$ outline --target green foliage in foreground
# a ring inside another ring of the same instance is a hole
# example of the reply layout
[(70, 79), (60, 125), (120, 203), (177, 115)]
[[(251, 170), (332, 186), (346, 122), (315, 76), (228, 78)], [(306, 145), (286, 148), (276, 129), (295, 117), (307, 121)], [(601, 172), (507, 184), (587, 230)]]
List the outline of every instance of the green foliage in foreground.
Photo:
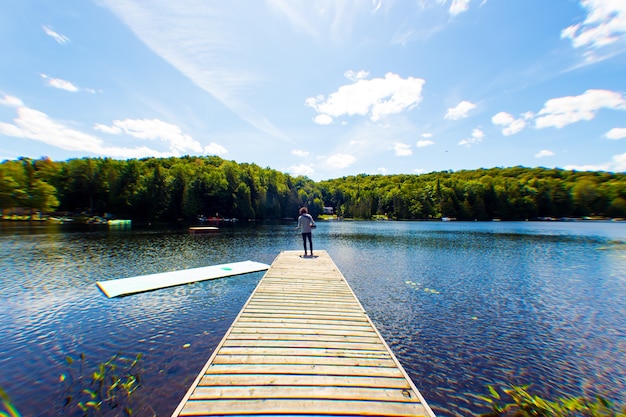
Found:
[(584, 172), (555, 169), (518, 167), (436, 172), (418, 175), (370, 175), (362, 174), (317, 182), (305, 177), (297, 177), (257, 165), (224, 160), (216, 156), (186, 157), (115, 160), (108, 158), (83, 158), (57, 162), (44, 158), (37, 160), (25, 158), (0, 163), (0, 210), (22, 208), (21, 214), (40, 211), (47, 213), (55, 210), (96, 215), (111, 213), (121, 218), (143, 221), (161, 221), (194, 220), (200, 215), (247, 219), (276, 219), (297, 217), (299, 207), (307, 206), (314, 218), (323, 213), (323, 207), (332, 207), (340, 217), (363, 219), (436, 219), (447, 217), (463, 220), (521, 220), (545, 217), (561, 218), (593, 216), (626, 218), (626, 173)]
[[(488, 413), (480, 415), (483, 417), (626, 417), (626, 407), (619, 410), (608, 401), (600, 396), (592, 400), (579, 397), (560, 398), (555, 401), (547, 400), (532, 394), (528, 390), (529, 386), (515, 386), (502, 390), (504, 396), (493, 387), (489, 385), (490, 397), (480, 397), (489, 404), (492, 410)], [(506, 402), (502, 397), (508, 398)]]
[(85, 355), (81, 354), (77, 360), (69, 356), (65, 357), (68, 367), (68, 371), (60, 376), (60, 382), (65, 384), (64, 407), (69, 408), (70, 412), (77, 408), (81, 410), (84, 416), (93, 416), (100, 415), (108, 410), (119, 409), (125, 416), (130, 417), (136, 412), (133, 395), (141, 385), (141, 373), (140, 362), (143, 354), (139, 354), (134, 358), (127, 358), (118, 353), (105, 362), (97, 365), (95, 369), (87, 372)]
[[(137, 355), (135, 359), (126, 359), (117, 354), (104, 363), (99, 365), (88, 383), (83, 374), (85, 358), (80, 354), (78, 375), (72, 366), (77, 362), (72, 358), (67, 356), (68, 372), (61, 375), (60, 382), (66, 384), (65, 407), (77, 406), (85, 416), (95, 416), (101, 414), (106, 408), (113, 409), (120, 407), (124, 416), (132, 416), (137, 410), (130, 408), (131, 396), (140, 387), (140, 372), (137, 367), (142, 355)], [(528, 390), (530, 386), (512, 386), (499, 392), (495, 387), (489, 385), (490, 397), (478, 396), (489, 405), (492, 411), (480, 415), (480, 417), (626, 417), (626, 406), (619, 409), (605, 399), (599, 396), (592, 400), (581, 397), (567, 397), (551, 401), (532, 394)], [(0, 410), (0, 417), (22, 417), (13, 405), (4, 390), (0, 387), (0, 399), (5, 412)], [(149, 411), (152, 416), (157, 415), (149, 406), (139, 411)]]

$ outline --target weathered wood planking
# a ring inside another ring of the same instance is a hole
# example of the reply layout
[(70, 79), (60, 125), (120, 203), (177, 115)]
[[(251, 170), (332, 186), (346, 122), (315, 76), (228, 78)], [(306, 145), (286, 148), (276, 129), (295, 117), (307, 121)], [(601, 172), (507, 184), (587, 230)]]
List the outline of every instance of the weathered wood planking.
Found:
[(173, 416), (255, 415), (396, 416), (435, 416), (382, 338), (365, 312), (341, 273), (326, 252), (318, 251), (315, 258), (302, 258), (299, 251), (283, 252), (276, 258), (233, 324), (175, 411)]

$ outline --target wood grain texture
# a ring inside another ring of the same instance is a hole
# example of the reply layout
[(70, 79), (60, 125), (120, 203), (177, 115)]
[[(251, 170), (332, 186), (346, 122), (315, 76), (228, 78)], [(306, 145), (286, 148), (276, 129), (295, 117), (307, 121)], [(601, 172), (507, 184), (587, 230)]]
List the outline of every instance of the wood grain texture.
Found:
[(175, 411), (173, 416), (248, 415), (292, 415), (435, 416), (432, 412), (365, 312), (341, 273), (325, 251), (318, 251), (315, 258), (302, 258), (299, 251), (283, 252), (276, 258), (233, 324)]

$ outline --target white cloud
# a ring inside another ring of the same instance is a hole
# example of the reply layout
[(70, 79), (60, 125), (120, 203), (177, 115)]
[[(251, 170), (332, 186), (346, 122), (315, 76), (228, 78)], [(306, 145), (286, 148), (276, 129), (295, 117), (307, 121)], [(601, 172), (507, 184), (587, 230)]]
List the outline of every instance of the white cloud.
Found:
[(51, 78), (45, 74), (41, 74), (41, 77), (46, 80), (46, 84), (52, 87), (63, 90), (73, 92), (78, 92), (80, 89), (72, 83), (68, 81), (56, 78)]
[[(188, 151), (199, 153), (203, 152), (203, 147), (189, 135), (183, 133), (180, 127), (157, 119), (127, 119), (123, 120), (115, 120), (112, 126), (105, 126), (97, 123), (93, 128), (111, 134), (126, 134), (140, 139), (159, 140), (168, 144), (174, 155), (181, 155)], [(221, 153), (226, 153), (224, 148)]]
[(94, 125), (94, 129), (100, 131), (104, 133), (110, 134), (117, 135), (122, 133), (122, 129), (120, 127), (113, 125), (115, 126), (109, 126), (98, 123)]
[(612, 160), (609, 162), (597, 164), (575, 165), (569, 165), (562, 167), (568, 170), (587, 171), (603, 171), (622, 172), (626, 171), (626, 153), (613, 155)]
[(290, 167), (288, 170), (289, 173), (296, 176), (307, 176), (312, 175), (315, 171), (312, 165), (300, 164), (299, 165), (295, 165)]
[(327, 158), (326, 163), (332, 167), (340, 169), (346, 168), (356, 162), (356, 158), (349, 154), (334, 154)]
[(389, 172), (387, 168), (381, 167), (380, 167), (376, 169), (376, 172), (380, 174), (385, 175)]
[(451, 5), (449, 9), (449, 13), (453, 16), (457, 15), (466, 11), (469, 9), (469, 4), (471, 0), (453, 0)]
[(294, 155), (302, 157), (306, 157), (310, 154), (309, 153), (308, 151), (298, 150), (293, 150), (292, 149), (291, 154)]
[(412, 150), (410, 145), (408, 144), (403, 143), (399, 142), (395, 142), (393, 145), (393, 148), (395, 152), (396, 156), (408, 156), (412, 155)]
[(426, 172), (426, 170), (422, 168), (417, 168), (413, 169), (413, 172), (417, 174), (422, 174)]
[(21, 107), (17, 109), (17, 118), (14, 120), (15, 124), (0, 122), (0, 133), (8, 136), (38, 140), (63, 149), (73, 151), (79, 151), (89, 149), (100, 149), (102, 146), (102, 141), (96, 137), (67, 127), (51, 119), (43, 112), (25, 107)]
[(421, 147), (425, 147), (429, 146), (434, 145), (434, 142), (430, 140), (419, 140), (416, 144), (416, 145), (419, 149)]
[(597, 49), (617, 42), (626, 40), (626, 2), (623, 0), (581, 0), (581, 6), (586, 9), (587, 15), (584, 21), (568, 27), (562, 30), (561, 34), (561, 38), (569, 38), (575, 48), (586, 47)]
[(472, 132), (472, 137), (474, 137), (478, 139), (482, 139), (484, 136), (484, 132), (477, 128), (474, 128)]
[[(469, 6), (472, 0), (452, 0), (449, 8), (448, 13), (453, 16), (460, 14), (469, 10)], [(436, 0), (436, 2), (443, 5), (447, 3), (447, 0)], [(480, 6), (484, 5), (488, 0), (481, 0)], [(421, 0), (420, 3), (426, 3), (425, 1)]]
[(444, 117), (445, 119), (456, 120), (463, 118), (467, 118), (469, 111), (475, 108), (476, 106), (475, 104), (468, 101), (462, 101), (455, 107), (448, 109), (446, 114)]
[[(525, 128), (526, 124), (524, 118), (516, 119), (510, 114), (505, 112), (500, 112), (492, 117), (492, 124), (504, 126), (502, 130), (503, 135), (508, 136), (518, 133)], [(528, 114), (525, 115), (528, 116)]]
[(217, 144), (218, 143), (211, 142), (210, 144), (204, 147), (204, 153), (210, 155), (223, 155), (227, 153), (228, 153), (227, 149), (221, 145)]
[(595, 165), (591, 164), (585, 165), (567, 165), (563, 167), (565, 170), (588, 171), (608, 171), (610, 170), (612, 165), (607, 163), (608, 164), (603, 164)]
[(608, 139), (617, 140), (621, 139), (626, 138), (626, 128), (614, 128), (605, 134), (605, 135)]
[(0, 134), (6, 136), (36, 140), (45, 144), (70, 151), (74, 151), (118, 158), (137, 158), (149, 156), (163, 157), (172, 156), (171, 153), (162, 153), (143, 146), (134, 148), (112, 147), (105, 146), (100, 138), (68, 127), (48, 117), (45, 113), (26, 107), (18, 107), (17, 116), (13, 124), (0, 122)]
[(433, 137), (433, 134), (431, 133), (425, 132), (427, 133), (422, 133), (422, 137), (427, 139)]
[(606, 90), (589, 90), (578, 96), (569, 96), (558, 98), (548, 100), (538, 114), (535, 122), (536, 128), (543, 128), (553, 126), (557, 128), (561, 128), (569, 124), (584, 120), (590, 120), (594, 118), (596, 112), (602, 108), (621, 110), (626, 110), (626, 99), (619, 93)]
[(498, 125), (507, 125), (507, 126), (513, 123), (515, 119), (514, 118), (511, 114), (504, 112), (500, 112), (498, 113), (492, 117), (492, 123)]
[(45, 74), (39, 74), (45, 81), (48, 86), (59, 89), (71, 92), (75, 92), (84, 91), (93, 94), (95, 94), (103, 91), (100, 90), (96, 90), (92, 88), (81, 88), (69, 81), (57, 78), (53, 78)]
[(473, 129), (471, 137), (461, 140), (458, 144), (458, 145), (470, 147), (472, 145), (481, 142), (484, 137), (484, 133), (481, 129), (476, 128), (474, 129)]
[(320, 125), (327, 125), (331, 124), (333, 120), (332, 117), (329, 116), (325, 114), (319, 114), (313, 119), (315, 123), (319, 124)]
[(540, 151), (534, 155), (537, 158), (541, 158), (551, 156), (555, 155), (554, 154), (554, 152), (549, 150), (542, 150)]
[(369, 72), (364, 70), (361, 70), (357, 72), (351, 70), (349, 70), (344, 73), (345, 77), (350, 80), (355, 82), (359, 80), (367, 78), (369, 76)]
[(42, 26), (42, 27), (45, 33), (49, 36), (53, 38), (57, 43), (62, 44), (69, 42), (69, 38), (66, 36), (58, 33), (52, 29), (52, 27), (45, 25)]
[(626, 153), (623, 154), (615, 155), (614, 155), (612, 159), (613, 159), (613, 170), (618, 172), (622, 172), (626, 171)]
[(417, 106), (422, 101), (422, 88), (425, 82), (423, 79), (411, 77), (404, 79), (395, 74), (387, 73), (384, 78), (377, 78), (370, 80), (360, 80), (354, 83), (340, 87), (337, 92), (333, 93), (327, 98), (322, 95), (306, 99), (305, 104), (314, 109), (320, 114), (330, 118), (348, 115), (368, 116), (372, 121), (377, 121), (386, 116), (410, 110)]
[(24, 104), (21, 99), (18, 98), (13, 96), (5, 95), (4, 94), (4, 98), (0, 98), (0, 105), (16, 108), (24, 106)]

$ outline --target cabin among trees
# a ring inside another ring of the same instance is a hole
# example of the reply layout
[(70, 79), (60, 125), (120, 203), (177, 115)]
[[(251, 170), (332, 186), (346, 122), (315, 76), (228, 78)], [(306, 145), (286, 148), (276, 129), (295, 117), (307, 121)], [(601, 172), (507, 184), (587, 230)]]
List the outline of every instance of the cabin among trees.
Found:
[(242, 219), (276, 219), (296, 217), (300, 206), (307, 206), (314, 217), (324, 213), (330, 208), (344, 218), (370, 219), (381, 214), (393, 219), (427, 220), (447, 217), (462, 220), (514, 220), (603, 216), (614, 218), (626, 218), (626, 173), (582, 172), (557, 169), (515, 167), (457, 171), (445, 171), (419, 175), (357, 175), (316, 182), (304, 176), (296, 177), (268, 168), (246, 163), (240, 164), (214, 156), (116, 160), (108, 158), (85, 158), (56, 162), (46, 158), (34, 160), (27, 157), (0, 163), (0, 208), (4, 214), (17, 211), (25, 213), (50, 213), (56, 211), (97, 214), (114, 213), (118, 216), (135, 220), (172, 222), (181, 219), (191, 221), (201, 214), (219, 213), (224, 216)]

